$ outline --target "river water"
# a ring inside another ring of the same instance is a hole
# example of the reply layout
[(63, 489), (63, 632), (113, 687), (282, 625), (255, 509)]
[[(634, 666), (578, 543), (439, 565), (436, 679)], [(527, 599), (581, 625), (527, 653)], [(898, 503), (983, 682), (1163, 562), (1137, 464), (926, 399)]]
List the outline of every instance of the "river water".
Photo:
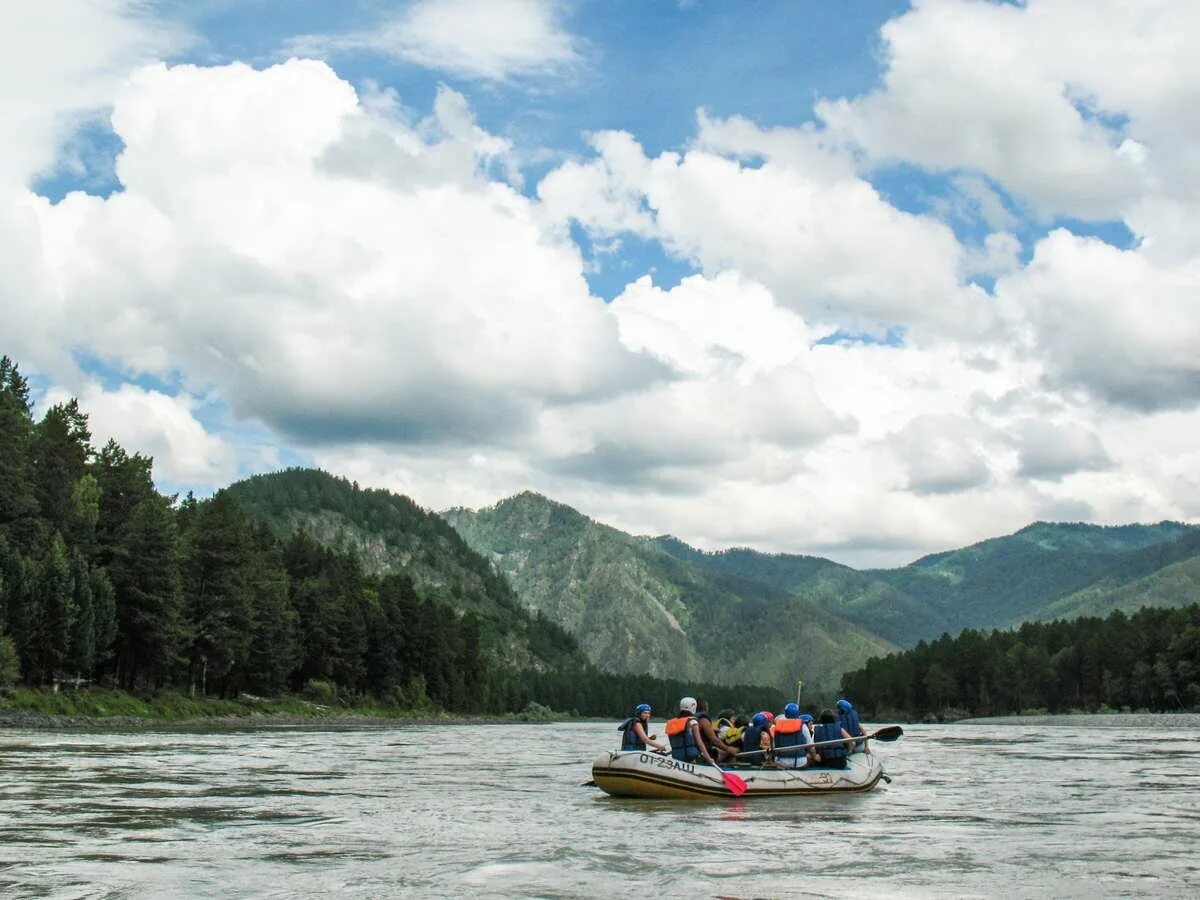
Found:
[(595, 752), (616, 743), (615, 723), (595, 724), (94, 732), (0, 731), (0, 893), (5, 896), (104, 897), (349, 895), (354, 896), (663, 897), (912, 896), (1197, 896), (1200, 886), (1200, 720), (1142, 721), (1133, 729), (1074, 724), (1062, 727), (983, 724), (909, 727), (902, 741), (876, 747), (894, 781), (865, 795), (699, 802), (616, 800), (584, 785)]

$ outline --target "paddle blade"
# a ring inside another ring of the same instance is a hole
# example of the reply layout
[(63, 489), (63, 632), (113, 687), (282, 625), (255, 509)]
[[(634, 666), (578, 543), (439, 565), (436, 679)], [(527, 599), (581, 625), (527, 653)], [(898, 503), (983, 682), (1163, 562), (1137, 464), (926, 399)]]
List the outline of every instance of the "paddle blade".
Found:
[(727, 788), (735, 797), (739, 797), (748, 791), (748, 785), (746, 781), (739, 776), (731, 772), (722, 772), (723, 780)]
[(897, 741), (904, 733), (901, 726), (895, 725), (885, 727), (880, 729), (870, 736), (872, 739), (887, 742)]

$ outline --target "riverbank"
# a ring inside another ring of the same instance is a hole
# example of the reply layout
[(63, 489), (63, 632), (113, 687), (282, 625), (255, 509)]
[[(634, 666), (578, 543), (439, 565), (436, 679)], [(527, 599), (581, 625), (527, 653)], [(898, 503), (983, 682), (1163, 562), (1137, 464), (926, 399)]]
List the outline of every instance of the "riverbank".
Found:
[(383, 705), (323, 705), (295, 696), (264, 698), (243, 695), (235, 700), (190, 697), (176, 692), (161, 692), (147, 697), (108, 689), (59, 690), (6, 689), (0, 696), (0, 728), (47, 729), (98, 727), (132, 727), (149, 725), (243, 727), (279, 727), (312, 725), (357, 726), (400, 724), (535, 723), (562, 720), (553, 711), (541, 706), (528, 708), (520, 713), (493, 716), (456, 714), (434, 709), (406, 709)]

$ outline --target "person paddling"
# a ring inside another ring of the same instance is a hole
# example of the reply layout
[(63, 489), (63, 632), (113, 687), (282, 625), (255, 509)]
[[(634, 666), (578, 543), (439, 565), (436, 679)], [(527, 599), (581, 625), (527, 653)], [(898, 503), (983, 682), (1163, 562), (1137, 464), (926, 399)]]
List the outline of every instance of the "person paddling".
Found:
[[(852, 738), (862, 738), (865, 734), (859, 715), (849, 700), (842, 698), (837, 701), (837, 706), (839, 710), (838, 723)], [(855, 741), (854, 752), (865, 750), (866, 740)]]
[(651, 713), (651, 708), (649, 704), (642, 703), (635, 708), (633, 716), (623, 722), (618, 728), (623, 734), (621, 751), (645, 751), (648, 745), (660, 752), (668, 752), (668, 747), (655, 740), (656, 735), (648, 734), (649, 721)]
[(666, 732), (670, 744), (672, 758), (687, 763), (697, 763), (702, 759), (712, 766), (717, 765), (703, 739), (696, 716), (697, 700), (691, 697), (683, 697), (680, 701), (678, 715), (666, 723)]
[(853, 745), (853, 740), (850, 734), (844, 730), (838, 722), (837, 716), (828, 708), (821, 712), (818, 723), (815, 728), (814, 735), (817, 745), (824, 744), (813, 748), (816, 754), (819, 765), (826, 768), (846, 768), (848, 756)]

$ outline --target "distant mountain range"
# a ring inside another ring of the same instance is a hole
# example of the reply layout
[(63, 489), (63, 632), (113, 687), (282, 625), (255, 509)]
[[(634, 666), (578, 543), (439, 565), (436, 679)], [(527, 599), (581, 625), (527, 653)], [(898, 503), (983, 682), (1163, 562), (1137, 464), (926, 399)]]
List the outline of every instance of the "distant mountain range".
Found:
[(472, 547), (490, 559), (509, 579), (524, 602), (572, 632), (595, 665), (611, 671), (644, 671), (664, 677), (701, 678), (726, 683), (746, 682), (785, 686), (802, 677), (815, 687), (834, 688), (841, 672), (858, 667), (870, 657), (891, 651), (894, 645), (801, 596), (775, 586), (709, 568), (648, 541), (592, 521), (575, 510), (528, 491), (481, 511), (455, 509), (442, 513)]
[(1135, 610), (1144, 605), (1179, 606), (1200, 600), (1200, 528), (1175, 522), (1111, 527), (1037, 522), (1016, 533), (926, 557), (899, 569), (859, 571), (820, 557), (762, 553), (744, 548), (705, 553), (671, 536), (635, 537), (595, 522), (574, 510), (529, 491), (479, 511), (452, 509), (442, 514), (470, 544), (507, 575), (523, 601), (566, 627), (597, 665), (618, 670), (672, 671), (691, 676), (696, 667), (719, 680), (731, 677), (784, 686), (797, 677), (828, 687), (865, 657), (968, 628), (1010, 627), (1031, 620)]
[(407, 498), (380, 490), (363, 490), (345, 480), (311, 470), (292, 470), (242, 481), (227, 489), (252, 513), (283, 535), (303, 530), (332, 549), (355, 552), (370, 572), (407, 572), (423, 595), (480, 617), (491, 653), (520, 666), (552, 665), (583, 653), (601, 670), (726, 683), (760, 683), (788, 689), (801, 677), (815, 690), (834, 690), (842, 673), (859, 667), (870, 657), (965, 628), (1009, 627), (1026, 621), (1134, 610), (1144, 605), (1179, 606), (1200, 600), (1200, 528), (1175, 522), (1113, 527), (1038, 522), (1016, 533), (924, 558), (899, 569), (860, 571), (819, 557), (760, 553), (746, 548), (704, 553), (675, 538), (633, 536), (592, 520), (572, 508), (528, 491), (481, 510), (453, 509), (436, 516)]

